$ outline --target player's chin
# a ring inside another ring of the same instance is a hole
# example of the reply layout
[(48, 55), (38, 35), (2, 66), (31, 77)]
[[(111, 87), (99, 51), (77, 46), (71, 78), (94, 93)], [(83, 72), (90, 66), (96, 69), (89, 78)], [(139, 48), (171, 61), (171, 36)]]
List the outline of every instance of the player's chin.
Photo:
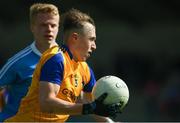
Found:
[(78, 59), (78, 61), (84, 62), (85, 61), (90, 57), (90, 54), (83, 54), (85, 55), (81, 55)]
[(46, 41), (51, 42), (55, 40), (52, 36), (50, 37), (45, 37), (44, 40), (48, 40)]
[(83, 62), (87, 60), (87, 58), (83, 58), (78, 61)]
[(79, 61), (83, 62), (87, 60), (89, 57), (86, 56), (81, 58), (80, 57)]
[(90, 54), (88, 54), (89, 55), (86, 55), (85, 59), (86, 61), (89, 57), (90, 59)]

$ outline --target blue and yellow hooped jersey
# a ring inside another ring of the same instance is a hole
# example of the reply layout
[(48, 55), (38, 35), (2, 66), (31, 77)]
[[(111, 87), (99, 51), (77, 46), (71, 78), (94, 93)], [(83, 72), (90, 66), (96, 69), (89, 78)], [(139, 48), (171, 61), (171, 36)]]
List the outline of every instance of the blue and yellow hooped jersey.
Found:
[(54, 46), (46, 51), (42, 56), (39, 63), (38, 64), (33, 75), (33, 79), (27, 95), (26, 96), (22, 101), (18, 112), (15, 116), (7, 120), (8, 121), (51, 121), (53, 122), (58, 121), (62, 121), (60, 122), (66, 121), (69, 116), (67, 113), (67, 115), (53, 114), (44, 113), (40, 112), (39, 99), (38, 101), (39, 91), (38, 93), (39, 87), (39, 81), (49, 82), (60, 85), (60, 89), (57, 95), (58, 98), (65, 100), (69, 102), (75, 103), (77, 98), (80, 94), (82, 90), (86, 92), (91, 92), (93, 87), (95, 83), (95, 78), (93, 72), (87, 64), (86, 62), (78, 62), (74, 61), (72, 55), (67, 46), (62, 46), (60, 49), (58, 46)]

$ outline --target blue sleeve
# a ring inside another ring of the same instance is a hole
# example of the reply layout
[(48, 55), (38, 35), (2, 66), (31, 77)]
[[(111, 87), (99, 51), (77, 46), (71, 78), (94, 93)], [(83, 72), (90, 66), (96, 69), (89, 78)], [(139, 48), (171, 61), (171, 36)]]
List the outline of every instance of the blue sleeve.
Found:
[(64, 65), (63, 62), (64, 64), (63, 60), (64, 61), (61, 53), (59, 53), (55, 55), (46, 61), (44, 65), (42, 66), (41, 71), (40, 77), (40, 81), (46, 81), (56, 84), (60, 84), (63, 78)]
[(84, 86), (83, 91), (86, 92), (91, 92), (96, 82), (96, 81), (93, 70), (90, 68), (89, 67), (90, 71), (90, 81)]
[(7, 62), (2, 68), (0, 71), (0, 86), (5, 86), (10, 84), (14, 81), (16, 80), (16, 64), (15, 64), (11, 61), (12, 62)]

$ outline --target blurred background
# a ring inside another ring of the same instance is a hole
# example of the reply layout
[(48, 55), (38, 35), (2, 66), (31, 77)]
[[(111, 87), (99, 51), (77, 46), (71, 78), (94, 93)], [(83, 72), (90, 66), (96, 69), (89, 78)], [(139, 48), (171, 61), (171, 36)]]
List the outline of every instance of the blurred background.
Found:
[[(129, 88), (130, 94), (129, 102), (123, 113), (118, 116), (115, 121), (129, 122), (134, 121), (136, 122), (141, 121), (180, 121), (180, 43), (180, 0), (48, 0), (50, 1), (44, 0), (17, 0), (9, 1), (0, 1), (0, 38), (1, 36), (0, 45), (0, 68), (5, 63), (8, 58), (31, 43), (34, 40), (29, 28), (29, 8), (32, 3), (39, 2), (49, 2), (58, 6), (61, 14), (70, 9), (71, 8), (75, 8), (87, 13), (94, 18), (97, 28), (97, 49), (95, 53), (88, 61), (89, 65), (93, 68), (97, 79), (106, 75), (116, 75), (125, 81)], [(94, 120), (87, 116), (74, 116), (69, 119), (69, 121), (92, 121)], [(58, 38), (58, 43), (62, 44), (61, 26)]]

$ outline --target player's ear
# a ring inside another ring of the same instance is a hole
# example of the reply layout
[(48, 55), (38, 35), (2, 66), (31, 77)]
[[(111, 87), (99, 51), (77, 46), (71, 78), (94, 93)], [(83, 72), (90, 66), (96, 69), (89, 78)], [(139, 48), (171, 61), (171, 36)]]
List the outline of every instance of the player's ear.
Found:
[(73, 32), (71, 36), (72, 36), (72, 38), (76, 41), (78, 38), (78, 33), (74, 32)]

